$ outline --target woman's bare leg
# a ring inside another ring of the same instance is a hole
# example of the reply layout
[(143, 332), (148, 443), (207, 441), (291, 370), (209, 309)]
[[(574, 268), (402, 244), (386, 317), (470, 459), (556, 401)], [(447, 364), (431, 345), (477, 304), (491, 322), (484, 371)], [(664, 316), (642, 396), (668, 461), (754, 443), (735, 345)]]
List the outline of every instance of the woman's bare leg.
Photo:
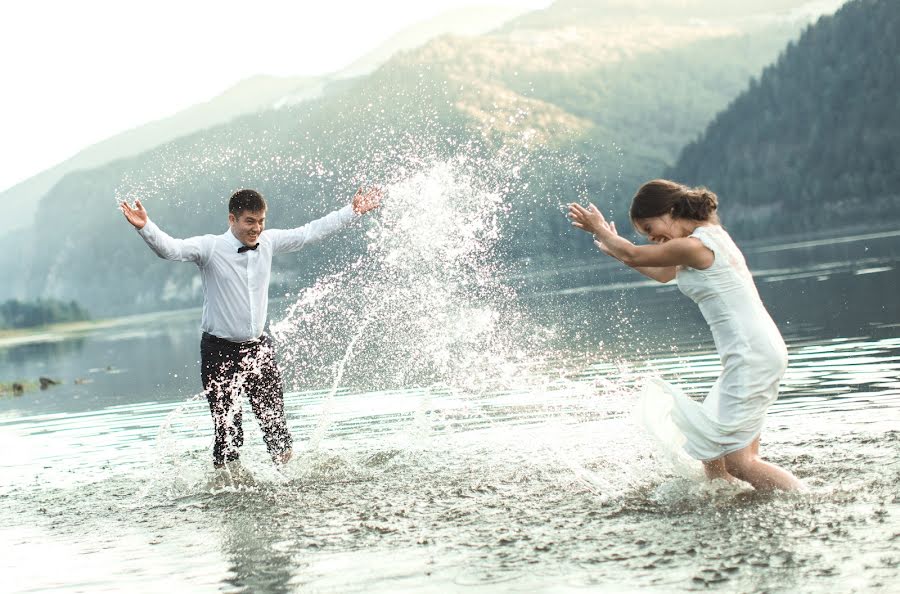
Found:
[(726, 470), (732, 475), (751, 484), (756, 489), (762, 491), (782, 490), (787, 491), (800, 489), (804, 486), (792, 473), (778, 466), (763, 460), (758, 456), (759, 442), (759, 437), (754, 442), (741, 450), (725, 456), (724, 463)]
[(736, 478), (729, 473), (726, 467), (724, 459), (721, 458), (716, 460), (703, 462), (704, 470), (707, 477), (710, 481), (717, 479), (721, 479), (730, 482), (735, 482)]

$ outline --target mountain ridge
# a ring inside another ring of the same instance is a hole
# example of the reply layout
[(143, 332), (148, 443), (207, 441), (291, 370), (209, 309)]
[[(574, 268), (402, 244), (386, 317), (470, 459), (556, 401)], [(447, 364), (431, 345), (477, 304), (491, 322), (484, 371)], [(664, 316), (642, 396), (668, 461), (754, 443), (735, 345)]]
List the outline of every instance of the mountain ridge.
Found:
[(489, 30), (522, 12), (522, 8), (474, 6), (449, 11), (409, 26), (395, 33), (347, 66), (335, 72), (318, 76), (274, 76), (261, 74), (240, 81), (208, 100), (187, 107), (173, 114), (145, 123), (89, 145), (70, 157), (0, 192), (0, 203), (16, 205), (20, 215), (14, 219), (0, 220), (0, 235), (30, 224), (37, 209), (37, 201), (68, 173), (101, 166), (112, 161), (133, 156), (194, 132), (228, 122), (234, 118), (261, 110), (284, 107), (327, 94), (329, 84), (368, 74), (398, 51), (412, 49), (436, 36), (447, 34), (463, 34)]
[[(639, 181), (658, 175), (722, 108), (797, 35), (797, 27), (779, 26), (745, 32), (732, 26), (673, 25), (639, 22), (659, 38), (680, 40), (649, 51), (640, 34), (608, 28), (571, 36), (565, 28), (535, 39), (518, 31), (490, 34), (463, 41), (443, 36), (414, 51), (400, 53), (370, 75), (349, 80), (325, 98), (249, 115), (174, 141), (139, 156), (71, 174), (41, 201), (41, 217), (45, 224), (20, 243), (29, 245), (21, 282), (23, 294), (76, 298), (96, 314), (196, 305), (199, 287), (193, 270), (152, 259), (114, 209), (113, 198), (142, 198), (153, 218), (175, 237), (224, 228), (223, 201), (237, 187), (255, 187), (270, 197), (270, 217), (280, 228), (300, 224), (337, 206), (361, 183), (393, 183), (433, 159), (464, 158), (490, 167), (478, 175), (498, 177), (512, 194), (497, 257), (509, 261), (557, 263), (584, 252), (582, 242), (559, 212), (559, 204), (589, 196), (618, 213)], [(304, 260), (286, 260), (282, 267), (291, 287), (332, 271), (365, 246), (360, 235), (304, 252)], [(566, 59), (578, 55), (576, 69)]]
[[(720, 193), (730, 226), (747, 236), (758, 236), (766, 232), (788, 232), (867, 221), (878, 224), (897, 219), (900, 207), (900, 108), (900, 76), (900, 43), (892, 32), (900, 29), (900, 4), (886, 0), (854, 0), (810, 27), (712, 121), (701, 136), (685, 146), (668, 175), (690, 184), (704, 183)], [(791, 215), (798, 208), (805, 214), (799, 218)]]

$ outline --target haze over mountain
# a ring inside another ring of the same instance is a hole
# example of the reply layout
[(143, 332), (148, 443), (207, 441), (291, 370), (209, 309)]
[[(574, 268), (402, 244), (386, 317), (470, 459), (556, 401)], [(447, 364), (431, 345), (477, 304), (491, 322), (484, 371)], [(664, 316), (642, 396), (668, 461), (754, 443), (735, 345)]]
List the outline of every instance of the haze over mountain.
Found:
[(298, 103), (323, 95), (331, 83), (369, 74), (397, 52), (413, 49), (440, 35), (475, 35), (491, 30), (521, 13), (524, 9), (506, 6), (473, 6), (451, 11), (403, 29), (340, 71), (320, 76), (279, 77), (260, 75), (241, 81), (209, 101), (185, 109), (169, 117), (134, 128), (90, 146), (57, 165), (0, 192), (0, 204), (15, 205), (20, 215), (0, 220), (0, 235), (13, 229), (29, 225), (37, 209), (37, 202), (67, 173), (101, 166), (114, 160), (133, 156), (180, 137), (230, 121), (236, 117), (266, 109)]
[(443, 35), (466, 36), (480, 35), (497, 28), (526, 11), (518, 7), (485, 5), (464, 7), (446, 12), (439, 16), (407, 28), (397, 33), (380, 45), (336, 74), (336, 78), (350, 78), (370, 73), (397, 53), (419, 47), (432, 39)]
[(717, 21), (726, 21), (738, 27), (813, 19), (837, 9), (845, 0), (757, 0), (752, 3), (732, 1), (692, 0), (557, 0), (550, 8), (529, 13), (506, 26), (506, 30), (519, 29), (550, 29), (562, 26), (585, 25), (590, 26), (615, 23), (633, 23), (640, 20), (651, 20), (700, 24)]
[(19, 216), (14, 219), (0, 220), (0, 234), (31, 223), (37, 209), (38, 201), (64, 176), (73, 171), (98, 167), (115, 160), (136, 155), (177, 138), (230, 120), (237, 116), (269, 107), (285, 95), (303, 86), (311, 87), (319, 83), (320, 78), (287, 78), (259, 76), (241, 82), (207, 102), (190, 107), (170, 117), (152, 122), (125, 132), (90, 146), (60, 164), (27, 179), (0, 193), (0, 204), (16, 206)]
[[(574, 235), (558, 208), (561, 203), (590, 196), (600, 206), (621, 212), (637, 184), (664, 171), (685, 144), (696, 137), (799, 32), (806, 20), (792, 16), (808, 2), (779, 2), (778, 11), (740, 3), (730, 13), (699, 21), (696, 16), (721, 5), (711, 0), (688, 2), (693, 10), (672, 13), (604, 16), (604, 7), (624, 6), (622, 2), (576, 2), (569, 0), (515, 20), (495, 32), (472, 38), (440, 37), (415, 50), (400, 53), (370, 75), (330, 86), (328, 95), (276, 110), (265, 110), (177, 140), (137, 156), (66, 176), (40, 203), (41, 226), (28, 236), (25, 251), (14, 264), (24, 270), (15, 294), (76, 299), (97, 315), (199, 304), (199, 280), (192, 267), (173, 265), (153, 258), (114, 208), (113, 197), (141, 197), (155, 221), (175, 237), (223, 229), (225, 198), (237, 187), (256, 187), (270, 198), (270, 223), (282, 227), (297, 225), (342, 204), (359, 183), (394, 183), (437, 162), (454, 162), (474, 176), (500, 188), (506, 197), (505, 230), (497, 256), (510, 261), (556, 263), (584, 253), (584, 237)], [(352, 235), (280, 262), (273, 296), (335, 268), (364, 243), (365, 237)]]

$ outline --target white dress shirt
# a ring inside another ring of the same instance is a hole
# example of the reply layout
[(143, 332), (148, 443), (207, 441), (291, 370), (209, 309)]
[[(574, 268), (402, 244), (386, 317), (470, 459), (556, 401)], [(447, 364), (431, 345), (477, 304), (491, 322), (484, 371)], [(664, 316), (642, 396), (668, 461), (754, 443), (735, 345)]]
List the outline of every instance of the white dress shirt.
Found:
[(172, 238), (150, 220), (138, 232), (151, 249), (162, 259), (194, 262), (200, 268), (204, 297), (201, 326), (204, 332), (234, 342), (243, 342), (258, 338), (263, 332), (267, 317), (268, 295), (272, 258), (276, 253), (297, 251), (309, 244), (322, 239), (346, 226), (358, 216), (350, 205), (298, 228), (286, 230), (277, 229), (265, 230), (258, 237), (258, 249), (237, 253), (242, 244), (229, 229), (221, 235), (205, 235), (182, 239)]

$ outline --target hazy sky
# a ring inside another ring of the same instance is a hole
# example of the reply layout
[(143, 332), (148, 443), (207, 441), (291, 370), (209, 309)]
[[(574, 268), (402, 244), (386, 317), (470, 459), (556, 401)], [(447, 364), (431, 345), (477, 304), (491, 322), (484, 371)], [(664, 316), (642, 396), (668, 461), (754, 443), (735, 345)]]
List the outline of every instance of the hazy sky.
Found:
[(89, 144), (211, 98), (243, 78), (258, 74), (302, 75), (332, 72), (347, 65), (401, 29), (454, 8), (477, 4), (535, 7), (547, 6), (551, 0), (326, 0), (322, 1), (142, 0), (25, 0), (0, 3), (0, 19), (4, 30), (0, 38), (0, 79), (2, 86), (0, 113), (0, 191), (68, 158)]

